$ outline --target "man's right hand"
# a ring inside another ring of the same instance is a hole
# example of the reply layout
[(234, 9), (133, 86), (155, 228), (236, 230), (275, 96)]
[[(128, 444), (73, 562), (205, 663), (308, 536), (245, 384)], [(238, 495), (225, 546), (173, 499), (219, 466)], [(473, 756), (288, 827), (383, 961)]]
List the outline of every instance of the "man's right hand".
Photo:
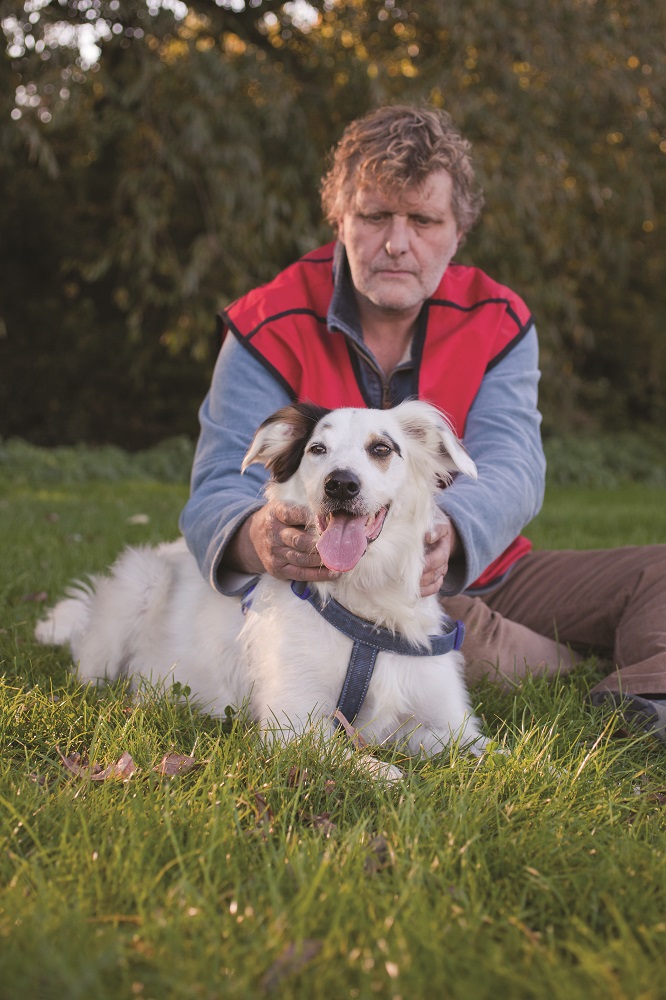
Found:
[(316, 547), (316, 540), (312, 533), (306, 530), (307, 508), (281, 503), (269, 503), (249, 517), (238, 530), (231, 541), (225, 554), (224, 563), (227, 568), (249, 573), (268, 573), (278, 579), (304, 581), (321, 581), (333, 579), (338, 575), (324, 567)]

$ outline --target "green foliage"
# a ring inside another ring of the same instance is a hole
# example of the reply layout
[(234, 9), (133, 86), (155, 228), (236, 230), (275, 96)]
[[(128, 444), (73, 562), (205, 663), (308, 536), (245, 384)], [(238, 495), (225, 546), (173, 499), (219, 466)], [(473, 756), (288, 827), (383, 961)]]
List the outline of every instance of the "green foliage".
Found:
[[(543, 0), (450, 4), (344, 0), (311, 4), (316, 19), (299, 20), (299, 5), (270, 2), (222, 4), (191, 0), (186, 18), (142, 0), (63, 0), (27, 5), (2, 0), (0, 9), (9, 48), (0, 63), (0, 114), (5, 124), (0, 145), (0, 241), (9, 248), (0, 295), (0, 391), (4, 398), (2, 432), (43, 442), (116, 441), (142, 447), (168, 434), (194, 431), (196, 411), (217, 345), (211, 338), (215, 311), (328, 236), (321, 223), (317, 191), (326, 153), (348, 121), (376, 104), (398, 100), (429, 101), (446, 107), (472, 140), (487, 202), (485, 217), (461, 254), (520, 292), (532, 307), (542, 337), (543, 401), (548, 424), (664, 422), (664, 230), (660, 207), (666, 202), (665, 50), (666, 9), (650, 0)], [(87, 67), (61, 26), (99, 28), (100, 59)]]
[[(190, 438), (181, 436), (167, 439), (148, 449), (132, 453), (113, 445), (94, 447), (83, 445), (43, 448), (17, 438), (0, 441), (0, 484), (70, 484), (100, 481), (114, 482), (152, 480), (171, 483), (188, 483), (194, 454), (194, 447)], [(589, 487), (600, 489), (613, 489), (628, 483), (662, 486), (666, 483), (666, 442), (661, 432), (643, 433), (625, 431), (614, 434), (581, 435), (555, 434), (548, 436), (545, 445), (547, 461), (547, 481), (550, 486)]]
[(59, 483), (72, 484), (92, 481), (157, 480), (161, 482), (188, 483), (194, 452), (190, 438), (182, 437), (168, 439), (149, 449), (132, 453), (111, 445), (91, 448), (84, 445), (64, 446), (48, 449), (36, 446), (20, 439), (12, 439), (6, 442), (0, 441), (0, 482), (49, 484)]
[(666, 441), (662, 432), (640, 433), (626, 431), (613, 434), (601, 433), (593, 436), (568, 434), (550, 435), (544, 444), (547, 460), (547, 482), (552, 485), (588, 487), (612, 489), (624, 483), (641, 483), (657, 486), (666, 484)]

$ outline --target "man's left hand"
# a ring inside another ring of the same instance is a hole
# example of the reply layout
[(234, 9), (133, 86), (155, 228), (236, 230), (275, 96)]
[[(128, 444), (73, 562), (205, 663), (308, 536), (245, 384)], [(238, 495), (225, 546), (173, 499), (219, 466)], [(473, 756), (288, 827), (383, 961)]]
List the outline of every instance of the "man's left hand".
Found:
[(449, 561), (456, 549), (458, 542), (456, 531), (449, 519), (443, 512), (438, 511), (433, 529), (425, 536), (425, 560), (423, 573), (421, 579), (421, 596), (424, 597), (439, 593), (448, 570)]

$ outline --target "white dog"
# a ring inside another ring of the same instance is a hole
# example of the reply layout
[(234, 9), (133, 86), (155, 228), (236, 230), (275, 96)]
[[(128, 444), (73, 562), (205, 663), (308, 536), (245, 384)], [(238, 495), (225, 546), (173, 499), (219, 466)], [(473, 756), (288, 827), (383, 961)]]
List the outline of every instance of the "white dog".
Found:
[[(412, 753), (438, 754), (453, 739), (479, 753), (486, 742), (472, 713), (462, 675), (463, 661), (454, 624), (444, 617), (436, 596), (421, 598), (419, 584), (424, 561), (424, 537), (434, 522), (436, 493), (457, 471), (476, 478), (476, 467), (438, 410), (424, 402), (408, 401), (391, 410), (345, 409), (327, 411), (302, 403), (278, 411), (259, 428), (242, 466), (261, 461), (273, 474), (266, 490), (268, 498), (309, 508), (312, 537), (324, 565), (339, 573), (332, 582), (296, 586), (264, 574), (247, 600), (221, 596), (207, 584), (182, 540), (154, 548), (127, 548), (106, 576), (92, 577), (89, 585), (77, 584), (37, 627), (36, 636), (43, 643), (70, 644), (82, 680), (140, 675), (150, 680), (171, 679), (188, 685), (201, 706), (213, 715), (245, 702), (265, 733), (287, 741), (318, 721), (333, 732), (336, 708), (372, 742), (397, 741)], [(374, 770), (393, 777), (398, 771), (375, 763)]]

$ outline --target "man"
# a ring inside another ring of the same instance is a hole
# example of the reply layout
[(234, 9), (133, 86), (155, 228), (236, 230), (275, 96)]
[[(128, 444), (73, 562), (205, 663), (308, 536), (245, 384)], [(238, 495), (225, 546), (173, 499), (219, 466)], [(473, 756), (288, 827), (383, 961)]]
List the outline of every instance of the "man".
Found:
[(520, 531), (541, 508), (545, 470), (537, 405), (538, 351), (535, 325), (522, 299), (478, 270), (452, 263), (456, 250), (480, 213), (482, 202), (466, 143), (443, 111), (399, 106), (380, 109), (349, 125), (336, 149), (321, 189), (324, 212), (338, 235), (335, 243), (305, 256), (268, 284), (239, 299), (221, 317), (227, 334), (201, 414), (201, 432), (193, 470), (191, 495), (180, 524), (204, 575), (223, 593), (238, 593), (248, 575), (267, 572), (287, 580), (324, 580), (329, 577), (304, 526), (303, 510), (264, 503), (260, 492), (266, 472), (254, 465), (241, 480), (240, 463), (257, 426), (266, 416), (297, 398), (328, 406), (391, 406), (415, 394), (445, 409), (477, 465), (478, 482), (459, 477), (441, 496), (441, 519), (427, 546), (422, 593), (442, 593), (449, 613), (465, 622), (468, 676), (472, 679), (488, 673), (500, 679), (569, 670), (577, 660), (569, 645), (609, 650), (618, 668), (594, 690), (601, 697), (630, 692), (642, 722), (660, 733), (666, 724), (666, 636), (666, 545), (592, 552), (534, 552)]

